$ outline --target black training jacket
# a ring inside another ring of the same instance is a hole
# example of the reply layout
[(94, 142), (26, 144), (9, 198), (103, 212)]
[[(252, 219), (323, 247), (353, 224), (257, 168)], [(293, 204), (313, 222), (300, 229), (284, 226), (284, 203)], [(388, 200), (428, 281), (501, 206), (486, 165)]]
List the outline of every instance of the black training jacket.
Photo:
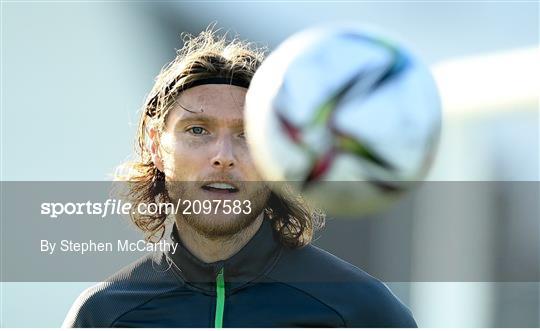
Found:
[(174, 230), (171, 239), (180, 244), (175, 253), (158, 253), (149, 254), (116, 274), (106, 281), (88, 289), (79, 296), (64, 321), (64, 327), (417, 327), (410, 311), (398, 300), (384, 284), (356, 267), (311, 244), (302, 248), (292, 249), (282, 246), (276, 238), (269, 220), (265, 219), (255, 236), (236, 254), (227, 260), (207, 264), (199, 260), (183, 247)]

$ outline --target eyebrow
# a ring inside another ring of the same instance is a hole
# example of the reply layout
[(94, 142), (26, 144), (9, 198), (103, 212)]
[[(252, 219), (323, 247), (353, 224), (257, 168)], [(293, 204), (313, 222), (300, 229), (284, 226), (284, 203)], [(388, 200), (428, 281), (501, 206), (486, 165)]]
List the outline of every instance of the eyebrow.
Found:
[(193, 122), (202, 122), (214, 125), (216, 125), (221, 121), (225, 122), (225, 124), (234, 127), (243, 127), (244, 123), (243, 119), (224, 120), (220, 120), (219, 118), (211, 116), (196, 114), (198, 115), (188, 115), (182, 119), (178, 120), (175, 126), (178, 126), (182, 124)]

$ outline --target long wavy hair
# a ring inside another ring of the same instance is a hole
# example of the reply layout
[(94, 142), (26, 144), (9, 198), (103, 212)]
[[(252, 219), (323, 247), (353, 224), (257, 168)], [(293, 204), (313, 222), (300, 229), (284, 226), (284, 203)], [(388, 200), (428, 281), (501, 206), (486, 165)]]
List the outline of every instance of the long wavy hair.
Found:
[[(150, 148), (149, 128), (153, 128), (158, 134), (162, 132), (167, 114), (185, 84), (205, 78), (224, 77), (243, 82), (247, 86), (264, 58), (264, 50), (237, 38), (228, 41), (226, 33), (220, 36), (210, 27), (196, 36), (183, 34), (184, 47), (177, 52), (176, 58), (161, 70), (141, 110), (136, 139), (136, 160), (122, 164), (117, 170), (115, 179), (125, 181), (128, 185), (126, 196), (134, 206), (141, 203), (166, 203), (170, 202), (165, 183), (165, 174), (153, 164)], [(301, 247), (311, 242), (315, 230), (324, 226), (324, 214), (311, 206), (300, 196), (289, 191), (277, 193), (272, 190), (265, 211), (273, 224), (273, 228), (284, 245), (291, 247)], [(165, 232), (168, 217), (167, 213), (147, 214), (139, 214), (135, 213), (130, 216), (133, 222), (145, 235), (146, 240), (153, 242), (161, 240)]]

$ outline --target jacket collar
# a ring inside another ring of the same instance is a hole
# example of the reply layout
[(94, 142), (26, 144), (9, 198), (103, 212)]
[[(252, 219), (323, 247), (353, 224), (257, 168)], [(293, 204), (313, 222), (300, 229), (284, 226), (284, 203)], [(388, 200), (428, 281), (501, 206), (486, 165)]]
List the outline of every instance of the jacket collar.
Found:
[(183, 244), (178, 235), (176, 226), (174, 226), (171, 234), (171, 238), (174, 243), (178, 243), (178, 248), (174, 254), (168, 251), (167, 255), (172, 261), (176, 271), (182, 278), (186, 282), (200, 290), (210, 293), (215, 292), (215, 286), (217, 274), (223, 267), (224, 273), (224, 280), (227, 285), (226, 289), (230, 291), (234, 290), (247, 284), (269, 271), (276, 262), (282, 247), (272, 228), (271, 220), (265, 216), (264, 220), (256, 233), (244, 247), (234, 255), (228, 259), (211, 263), (205, 263), (193, 255)]

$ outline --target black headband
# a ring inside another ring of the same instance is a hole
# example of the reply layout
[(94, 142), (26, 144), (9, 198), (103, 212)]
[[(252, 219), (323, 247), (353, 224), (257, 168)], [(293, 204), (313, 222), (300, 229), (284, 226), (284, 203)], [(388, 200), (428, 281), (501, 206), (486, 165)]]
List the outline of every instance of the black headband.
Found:
[[(245, 80), (231, 78), (225, 77), (212, 77), (208, 78), (204, 78), (188, 82), (189, 83), (184, 83), (181, 87), (178, 92), (179, 93), (188, 89), (194, 87), (202, 85), (215, 84), (224, 84), (237, 86), (245, 88), (249, 88), (250, 83)], [(151, 117), (155, 115), (149, 110), (145, 113)], [(150, 102), (151, 104), (157, 97), (158, 95), (154, 96)], [(174, 84), (170, 84), (169, 87), (173, 85)]]
[(188, 83), (183, 84), (179, 92), (183, 91), (196, 86), (211, 84), (225, 84), (237, 86), (245, 88), (249, 88), (249, 83), (244, 80), (224, 77), (213, 77), (209, 78), (205, 78), (188, 82)]

